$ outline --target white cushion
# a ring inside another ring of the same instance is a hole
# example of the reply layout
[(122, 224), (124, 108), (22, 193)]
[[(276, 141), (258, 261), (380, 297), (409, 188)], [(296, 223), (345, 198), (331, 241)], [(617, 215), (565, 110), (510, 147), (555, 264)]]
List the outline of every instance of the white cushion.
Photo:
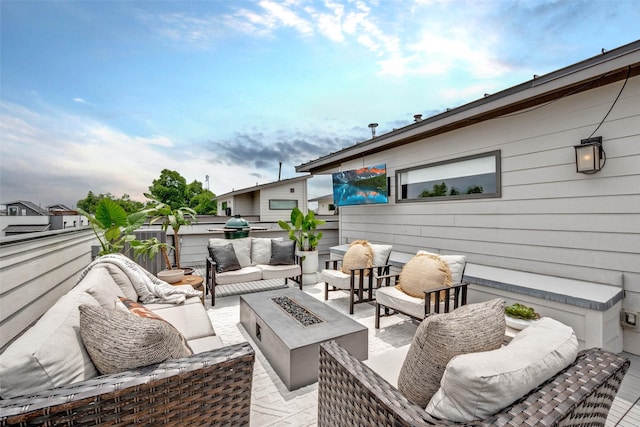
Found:
[(80, 335), (79, 305), (84, 304), (99, 306), (98, 301), (86, 292), (70, 292), (62, 297), (30, 328), (4, 351), (0, 356), (0, 397), (7, 398), (40, 391), (96, 377), (98, 373), (83, 344)]
[(329, 269), (323, 269), (320, 274), (320, 280), (330, 285), (339, 289), (343, 289), (350, 290), (350, 274), (343, 273), (342, 271)]
[(426, 251), (421, 250), (417, 252), (417, 255), (423, 254), (436, 255), (446, 262), (449, 267), (451, 274), (452, 284), (456, 284), (462, 282), (463, 275), (466, 263), (466, 255), (444, 255), (433, 253)]
[(373, 251), (373, 266), (383, 266), (387, 264), (392, 250), (392, 245), (388, 245), (378, 244), (369, 243)]
[(104, 269), (109, 272), (111, 278), (121, 290), (120, 295), (124, 296), (134, 301), (138, 301), (139, 297), (129, 278), (125, 272), (118, 266), (114, 264), (108, 263), (103, 263), (99, 266), (95, 267)]
[(256, 267), (262, 271), (262, 280), (275, 279), (280, 279), (293, 277), (301, 275), (301, 268), (299, 264), (294, 264), (288, 265), (257, 265)]
[[(115, 308), (115, 302), (119, 296), (125, 296), (122, 290), (113, 279), (108, 269), (102, 267), (104, 265), (97, 265), (90, 270), (82, 280), (73, 290), (73, 292), (86, 292), (98, 301), (101, 306), (105, 308)], [(137, 302), (137, 293), (135, 299)]]
[(276, 238), (257, 238), (251, 237), (251, 259), (252, 265), (265, 264), (269, 264), (271, 257), (271, 240), (283, 241), (282, 237)]
[(465, 354), (454, 357), (448, 364), (441, 381), (441, 386), (426, 407), (426, 411), (436, 417), (458, 422), (468, 422), (489, 417), (528, 393), (543, 382), (551, 378), (574, 361), (577, 355), (578, 343), (572, 328), (550, 318), (542, 318), (540, 321), (517, 334), (507, 346), (491, 351)]
[(394, 286), (384, 286), (376, 289), (376, 302), (385, 306), (388, 307), (397, 309), (402, 312), (420, 319), (424, 317), (425, 308), (424, 307), (424, 298), (415, 298), (399, 290)]
[(220, 273), (216, 273), (216, 284), (221, 285), (230, 284), (253, 281), (262, 280), (262, 272), (259, 268), (250, 266), (248, 267), (244, 267), (239, 270), (231, 271)]
[(407, 344), (407, 345), (391, 350), (385, 352), (379, 355), (370, 358), (362, 362), (366, 365), (383, 378), (383, 379), (396, 388), (398, 387), (398, 378), (404, 361), (411, 345), (412, 344)]
[(220, 337), (216, 335), (204, 337), (188, 340), (188, 343), (194, 354), (196, 354), (215, 349), (220, 348), (225, 346), (225, 345)]
[(209, 247), (220, 246), (224, 246), (230, 243), (232, 244), (237, 258), (239, 262), (241, 267), (246, 267), (251, 266), (251, 248), (252, 238), (248, 237), (247, 238), (231, 239), (227, 239), (213, 238), (209, 239)]
[[(192, 304), (185, 305), (167, 304), (154, 304), (152, 311), (175, 327), (187, 340), (190, 340), (215, 334), (211, 321), (203, 305), (200, 302), (198, 305)], [(149, 304), (144, 306), (151, 309)]]

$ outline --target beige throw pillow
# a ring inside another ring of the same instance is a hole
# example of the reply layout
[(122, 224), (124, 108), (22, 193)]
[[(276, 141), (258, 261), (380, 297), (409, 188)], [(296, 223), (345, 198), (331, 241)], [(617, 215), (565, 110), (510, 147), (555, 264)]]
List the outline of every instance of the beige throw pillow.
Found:
[[(373, 252), (371, 247), (366, 240), (357, 240), (352, 242), (349, 247), (343, 258), (341, 271), (346, 274), (351, 274), (352, 269), (368, 268), (373, 266)], [(368, 275), (368, 271), (365, 271), (365, 275)]]
[(403, 268), (400, 274), (397, 289), (415, 298), (424, 298), (424, 292), (429, 290), (441, 288), (452, 284), (451, 272), (446, 262), (434, 254), (418, 254), (408, 261)]
[(188, 356), (192, 353), (184, 347), (182, 337), (178, 331), (165, 321), (143, 317), (117, 309), (109, 309), (97, 306), (80, 305), (80, 335), (89, 355), (99, 372), (103, 374), (109, 374), (154, 364), (173, 358), (180, 358)]
[(506, 325), (504, 313), (505, 301), (501, 299), (496, 299), (481, 303), (465, 305), (450, 313), (433, 315), (423, 320), (416, 332), (400, 372), (398, 380), (398, 388), (410, 401), (424, 408), (438, 389), (447, 364), (453, 357), (461, 354), (493, 350), (500, 347), (504, 339)]

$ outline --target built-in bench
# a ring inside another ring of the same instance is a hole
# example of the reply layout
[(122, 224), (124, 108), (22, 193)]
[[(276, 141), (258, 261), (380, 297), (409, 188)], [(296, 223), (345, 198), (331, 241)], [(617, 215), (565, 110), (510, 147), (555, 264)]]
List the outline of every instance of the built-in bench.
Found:
[[(463, 280), (471, 284), (468, 289), (468, 302), (473, 303), (499, 297), (504, 298), (509, 305), (517, 302), (534, 307), (543, 316), (550, 317), (570, 326), (575, 330), (581, 348), (601, 347), (617, 353), (623, 350), (622, 333), (619, 318), (624, 292), (621, 287), (605, 284), (539, 274), (475, 264), (467, 262)], [(394, 270), (400, 271), (406, 262), (412, 258), (414, 254), (396, 251), (392, 251), (388, 262)], [(330, 259), (341, 259), (350, 245), (346, 244), (330, 248)]]

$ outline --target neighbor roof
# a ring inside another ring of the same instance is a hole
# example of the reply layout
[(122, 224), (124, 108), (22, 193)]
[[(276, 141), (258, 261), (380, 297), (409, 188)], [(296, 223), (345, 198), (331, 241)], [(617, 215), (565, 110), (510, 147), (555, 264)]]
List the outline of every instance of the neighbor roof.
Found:
[(21, 204), (29, 208), (34, 211), (43, 216), (48, 216), (49, 212), (45, 209), (42, 208), (34, 203), (29, 201), (20, 200), (4, 203), (5, 206)]
[(558, 99), (632, 77), (640, 74), (640, 40), (634, 42), (577, 63), (542, 76), (535, 76), (532, 80), (472, 102), (411, 124), (404, 127), (359, 143), (295, 167), (297, 172), (326, 173), (336, 170), (344, 162), (441, 134)]
[(219, 195), (215, 198), (221, 199), (219, 198), (234, 196), (248, 193), (264, 189), (282, 185), (287, 183), (291, 183), (304, 180), (309, 180), (312, 176), (310, 175), (306, 175), (298, 177), (285, 179), (269, 183), (246, 188)]

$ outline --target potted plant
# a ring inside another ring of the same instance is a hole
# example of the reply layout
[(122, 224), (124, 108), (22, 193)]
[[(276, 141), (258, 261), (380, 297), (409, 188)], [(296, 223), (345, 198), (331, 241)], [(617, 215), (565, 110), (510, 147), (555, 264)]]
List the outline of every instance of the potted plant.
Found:
[(185, 271), (181, 269), (172, 269), (171, 261), (170, 261), (167, 250), (173, 247), (167, 243), (159, 241), (156, 237), (153, 237), (142, 241), (136, 240), (131, 241), (130, 245), (133, 249), (136, 260), (143, 257), (153, 260), (158, 253), (161, 253), (165, 264), (165, 270), (162, 270), (157, 273), (157, 277), (169, 283), (174, 283), (180, 281), (185, 276)]
[(297, 254), (302, 257), (302, 270), (303, 274), (315, 273), (318, 269), (318, 257), (317, 246), (323, 235), (322, 231), (317, 231), (317, 227), (326, 223), (327, 221), (316, 219), (313, 211), (309, 211), (306, 215), (297, 207), (292, 210), (290, 218), (290, 224), (281, 220), (278, 221), (279, 226), (284, 230), (288, 231), (289, 238), (296, 242)]
[(91, 227), (99, 241), (101, 249), (99, 255), (115, 253), (120, 253), (124, 248), (126, 243), (130, 243), (135, 240), (134, 231), (143, 225), (146, 219), (146, 213), (143, 211), (133, 213), (128, 215), (122, 206), (110, 199), (105, 199), (100, 200), (97, 206), (95, 215), (92, 215), (85, 211), (79, 208), (76, 210), (86, 217)]
[(505, 319), (508, 326), (517, 330), (521, 330), (529, 326), (540, 319), (540, 314), (535, 311), (534, 308), (514, 302), (514, 304), (505, 308)]
[(156, 204), (150, 208), (145, 210), (146, 214), (150, 216), (150, 225), (158, 221), (162, 221), (161, 228), (165, 233), (170, 225), (174, 233), (174, 243), (176, 267), (180, 270), (180, 257), (179, 230), (182, 225), (189, 225), (193, 222), (197, 222), (196, 213), (194, 210), (188, 207), (173, 208), (169, 205), (160, 201), (149, 194), (145, 193), (144, 196), (151, 200)]

